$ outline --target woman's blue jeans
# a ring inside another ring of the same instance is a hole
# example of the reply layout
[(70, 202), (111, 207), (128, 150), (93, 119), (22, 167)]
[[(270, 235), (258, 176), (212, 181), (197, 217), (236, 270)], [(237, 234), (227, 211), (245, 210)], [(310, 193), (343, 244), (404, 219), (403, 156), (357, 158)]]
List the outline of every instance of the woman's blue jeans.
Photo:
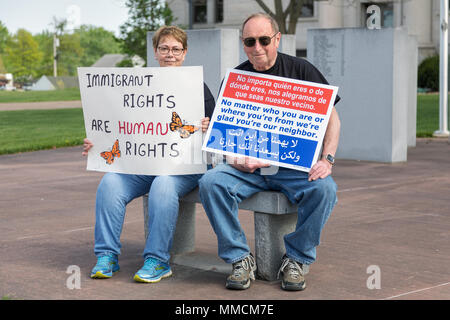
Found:
[(98, 256), (107, 253), (120, 254), (121, 245), (120, 240), (127, 204), (136, 198), (148, 193), (148, 227), (149, 233), (143, 254), (144, 258), (152, 257), (167, 263), (170, 258), (170, 251), (177, 220), (179, 207), (179, 199), (196, 187), (202, 174), (170, 176), (153, 176), (106, 173), (98, 186), (96, 197), (96, 216), (94, 253)]
[(319, 244), (321, 232), (331, 212), (337, 201), (336, 193), (337, 187), (331, 176), (313, 181), (308, 181), (308, 173), (279, 167), (278, 173), (271, 175), (261, 175), (259, 169), (252, 173), (242, 172), (226, 164), (220, 164), (203, 175), (199, 182), (200, 196), (204, 207), (218, 240), (218, 254), (226, 263), (233, 263), (242, 259), (251, 253), (238, 217), (238, 204), (258, 191), (273, 190), (280, 191), (286, 195), (290, 201), (299, 205), (297, 222), (295, 231), (284, 236), (286, 255), (298, 262), (309, 265), (316, 260), (316, 248)]

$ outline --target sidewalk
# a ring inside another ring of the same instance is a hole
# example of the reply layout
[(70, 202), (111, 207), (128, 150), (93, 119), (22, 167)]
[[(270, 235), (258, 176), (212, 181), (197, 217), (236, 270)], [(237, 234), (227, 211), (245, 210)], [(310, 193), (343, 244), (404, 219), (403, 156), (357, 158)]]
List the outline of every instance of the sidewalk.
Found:
[(74, 100), (72, 101), (56, 101), (34, 102), (30, 102), (8, 103), (0, 103), (0, 111), (22, 110), (31, 109), (54, 109), (77, 108), (82, 108), (81, 100)]
[[(226, 300), (231, 299), (299, 299), (450, 299), (450, 145), (447, 140), (419, 139), (416, 147), (409, 150), (407, 163), (388, 164), (345, 160), (338, 160), (333, 175), (339, 187), (338, 195), (339, 201), (322, 233), (322, 242), (317, 251), (318, 257), (307, 276), (307, 289), (302, 292), (286, 292), (281, 290), (279, 282), (255, 281), (248, 291), (231, 291), (224, 288), (228, 267), (217, 258), (217, 242), (202, 207), (197, 208), (196, 252), (184, 257), (178, 256), (172, 264), (174, 275), (156, 284), (139, 284), (132, 280), (134, 273), (141, 267), (144, 242), (144, 231), (141, 199), (137, 199), (128, 206), (122, 237), (121, 271), (110, 280), (93, 280), (89, 278), (90, 271), (96, 261), (93, 250), (95, 191), (103, 173), (85, 171), (86, 159), (81, 156), (81, 147), (68, 148), (0, 156), (0, 174), (2, 178), (0, 186), (0, 297), (6, 296), (17, 299), (167, 299), (171, 300), (208, 299)], [(250, 245), (253, 249), (253, 215), (247, 211), (241, 211), (240, 215)], [(81, 271), (80, 289), (69, 290), (66, 284), (72, 273), (65, 273), (71, 267)], [(380, 289), (367, 289), (374, 277), (373, 270), (380, 270)]]

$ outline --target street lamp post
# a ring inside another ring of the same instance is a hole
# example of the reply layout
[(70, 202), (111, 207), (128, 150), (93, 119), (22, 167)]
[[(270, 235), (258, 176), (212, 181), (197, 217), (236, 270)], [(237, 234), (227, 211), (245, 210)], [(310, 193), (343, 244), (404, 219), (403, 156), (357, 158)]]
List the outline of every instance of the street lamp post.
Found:
[(440, 83), (439, 87), (440, 92), (439, 125), (439, 130), (434, 132), (433, 136), (440, 137), (449, 137), (448, 124), (448, 12), (449, 8), (448, 4), (448, 0), (441, 0), (440, 7)]

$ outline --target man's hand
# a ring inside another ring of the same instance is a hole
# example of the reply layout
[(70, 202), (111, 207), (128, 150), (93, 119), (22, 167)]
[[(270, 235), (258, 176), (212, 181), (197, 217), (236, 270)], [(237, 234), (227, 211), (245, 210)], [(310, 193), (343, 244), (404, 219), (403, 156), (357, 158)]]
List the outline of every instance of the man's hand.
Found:
[(323, 179), (330, 175), (332, 172), (332, 166), (327, 160), (323, 159), (321, 159), (312, 167), (309, 173), (308, 181), (312, 181), (316, 180), (320, 178)]
[(259, 168), (268, 167), (271, 165), (261, 161), (246, 157), (240, 158), (228, 156), (225, 158), (227, 159), (227, 163), (238, 170), (245, 172), (252, 173)]
[(202, 119), (201, 120), (202, 131), (203, 133), (207, 131), (208, 127), (209, 127), (210, 119), (209, 117), (206, 117)]
[[(340, 120), (337, 111), (333, 106), (323, 143), (322, 155), (326, 155), (328, 154), (335, 155), (338, 146), (340, 130)], [(313, 181), (319, 179), (319, 178), (324, 179), (332, 173), (332, 164), (325, 159), (321, 159), (312, 167), (309, 173), (308, 181)]]

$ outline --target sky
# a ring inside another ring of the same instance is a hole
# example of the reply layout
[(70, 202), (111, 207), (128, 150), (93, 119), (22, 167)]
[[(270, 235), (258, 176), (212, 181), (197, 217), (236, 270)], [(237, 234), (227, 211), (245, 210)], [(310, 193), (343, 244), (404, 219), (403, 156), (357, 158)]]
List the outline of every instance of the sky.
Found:
[(126, 0), (0, 0), (0, 20), (7, 28), (10, 34), (14, 34), (19, 28), (23, 28), (30, 32), (34, 35), (46, 29), (52, 31), (53, 16), (59, 20), (68, 19), (69, 30), (82, 24), (88, 24), (104, 28), (115, 33), (118, 37), (120, 25), (124, 23), (128, 16), (128, 10), (125, 5)]

